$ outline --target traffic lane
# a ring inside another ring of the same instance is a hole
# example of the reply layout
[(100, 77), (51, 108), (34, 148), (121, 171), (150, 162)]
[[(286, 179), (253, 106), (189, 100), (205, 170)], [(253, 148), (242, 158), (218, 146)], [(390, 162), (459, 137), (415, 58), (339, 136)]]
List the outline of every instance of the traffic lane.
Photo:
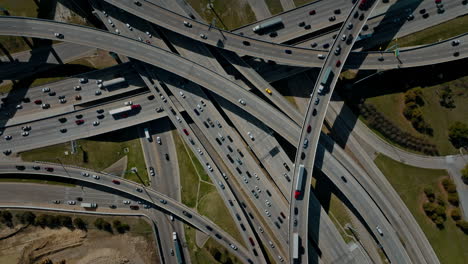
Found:
[[(192, 224), (202, 231), (213, 236), (212, 233), (222, 234), (221, 239), (217, 238), (217, 241), (221, 241), (228, 244), (236, 242), (231, 237), (206, 218), (199, 215), (187, 207), (177, 202), (166, 196), (124, 179), (119, 178), (120, 183), (116, 184), (111, 182), (117, 178), (105, 174), (93, 172), (89, 172), (90, 174), (99, 175), (100, 179), (96, 180), (91, 177), (85, 177), (81, 176), (81, 172), (86, 170), (67, 166), (66, 171), (63, 166), (47, 164), (47, 166), (54, 168), (53, 173), (41, 171), (37, 172), (31, 168), (39, 163), (32, 163), (24, 162), (20, 164), (27, 166), (25, 170), (19, 172), (21, 173), (25, 173), (27, 169), (29, 173), (44, 174), (52, 176), (57, 176), (79, 180), (80, 181), (89, 182), (108, 187), (133, 196), (139, 199), (144, 200), (165, 211), (170, 212), (187, 222)], [(0, 166), (0, 172), (5, 173), (18, 173), (18, 170), (13, 165), (2, 163)], [(241, 255), (243, 259), (247, 259), (248, 254), (242, 254), (247, 251), (238, 244), (239, 250), (232, 250), (231, 247), (227, 246), (228, 250), (237, 255)], [(182, 211), (190, 212), (191, 217), (185, 216)], [(206, 226), (208, 223), (214, 231), (207, 230)], [(142, 189), (141, 192), (136, 189), (138, 188)], [(165, 202), (161, 202), (162, 198)], [(176, 208), (179, 210), (174, 210)]]
[[(291, 204), (290, 217), (294, 214), (292, 207), (300, 209), (297, 218), (299, 223), (295, 226), (291, 217), (289, 239), (293, 240), (293, 234), (299, 234), (301, 247), (305, 248), (304, 252), (299, 253), (300, 258), (308, 259), (307, 240), (308, 229), (309, 205), (310, 188), (296, 188), (296, 185), (306, 186), (310, 186), (311, 182), (312, 173), (316, 156), (321, 157), (316, 152), (325, 114), (325, 110), (328, 105), (340, 72), (343, 66), (342, 63), (334, 65), (336, 61), (345, 61), (355, 40), (354, 38), (348, 45), (338, 37), (331, 46), (331, 52), (326, 57), (322, 68), (319, 74), (309, 101), (307, 108), (306, 116), (300, 134), (300, 142), (297, 147), (295, 162), (293, 186), (300, 191), (303, 189), (300, 199), (296, 199), (294, 190), (291, 190)], [(357, 2), (350, 11), (338, 34), (339, 37), (344, 33), (350, 33), (356, 36), (360, 31), (375, 6), (375, 1), (371, 1), (364, 11), (359, 7), (361, 2)], [(322, 81), (325, 75), (329, 84), (325, 93), (318, 93), (318, 86)], [(300, 167), (304, 167), (304, 173), (301, 179), (305, 183), (299, 182), (298, 172)], [(364, 19), (360, 20), (353, 17), (354, 11), (364, 14)], [(344, 26), (352, 21), (354, 25), (350, 30)], [(291, 258), (295, 253), (296, 248), (290, 248), (290, 254)], [(319, 165), (323, 160), (317, 158)]]
[[(142, 109), (138, 112), (136, 112), (125, 119), (120, 118), (116, 119), (108, 114), (109, 110), (115, 109), (123, 106), (123, 102), (116, 102), (86, 109), (67, 114), (30, 123), (31, 129), (28, 136), (21, 136), (22, 131), (21, 126), (15, 126), (6, 128), (3, 132), (3, 136), (12, 135), (12, 140), (0, 139), (0, 151), (10, 150), (17, 152), (40, 147), (59, 142), (88, 137), (104, 133), (109, 131), (108, 123), (115, 129), (121, 128), (151, 120), (165, 114), (157, 114), (154, 107), (154, 103), (147, 98), (147, 94), (143, 95), (127, 98), (136, 104), (140, 104)], [(74, 122), (77, 120), (84, 120), (84, 124), (78, 125)], [(61, 124), (60, 118), (66, 118), (65, 122)], [(93, 121), (99, 121), (99, 125), (94, 126)], [(63, 134), (60, 129), (67, 129)], [(105, 116), (99, 120), (98, 115)], [(102, 109), (103, 113), (96, 112)], [(145, 109), (146, 111), (140, 111)]]

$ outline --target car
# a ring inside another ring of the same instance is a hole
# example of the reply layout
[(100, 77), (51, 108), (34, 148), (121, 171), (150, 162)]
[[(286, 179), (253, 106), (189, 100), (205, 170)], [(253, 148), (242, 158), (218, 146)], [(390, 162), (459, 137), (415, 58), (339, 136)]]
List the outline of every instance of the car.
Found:
[(376, 229), (380, 236), (383, 236), (384, 235), (382, 230), (380, 226), (376, 226)]
[(116, 205), (109, 205), (109, 208), (114, 209), (118, 208), (117, 207)]
[(330, 43), (325, 43), (322, 45), (324, 49), (328, 49), (330, 47)]
[[(306, 129), (307, 133), (309, 133), (311, 132), (311, 125), (308, 125), (307, 130)], [(284, 164), (286, 164), (285, 162)]]
[(81, 114), (75, 115), (75, 118), (78, 119), (82, 119), (83, 117), (83, 115)]
[(124, 105), (127, 106), (133, 105), (133, 101), (128, 101), (124, 102)]
[(83, 202), (83, 198), (81, 197), (77, 197), (76, 200), (81, 202), (82, 200)]
[(345, 41), (347, 37), (344, 33), (341, 38), (342, 41)]
[(21, 133), (23, 137), (30, 135), (29, 134), (29, 132), (25, 131)]
[(220, 181), (218, 181), (218, 184), (221, 188), (222, 189), (224, 190), (225, 188), (224, 184)]
[(250, 46), (250, 42), (248, 41), (243, 41), (243, 43), (242, 41), (243, 45), (248, 46)]
[(176, 120), (180, 123), (183, 121), (177, 116), (176, 115)]
[(40, 170), (40, 166), (36, 165), (35, 165), (31, 167), (35, 170)]
[(324, 60), (326, 56), (323, 54), (318, 54), (317, 56), (318, 58), (323, 60), (323, 58)]
[(341, 47), (338, 45), (339, 46), (335, 49), (334, 53), (335, 55), (339, 55), (341, 51)]
[(60, 201), (58, 200), (53, 200), (52, 203), (56, 204), (60, 204)]
[(24, 131), (30, 131), (31, 130), (31, 126), (29, 125), (25, 125), (27, 126), (23, 126), (22, 129)]
[(23, 108), (21, 104), (17, 104), (19, 105), (16, 105), (16, 109), (22, 109)]
[(197, 148), (197, 152), (201, 155), (203, 155), (203, 151), (199, 148)]
[(78, 125), (80, 125), (84, 123), (84, 120), (80, 119), (78, 120), (77, 120), (74, 122)]
[(243, 178), (244, 183), (248, 184), (248, 181), (246, 177), (244, 175)]
[(4, 138), (6, 140), (11, 140), (12, 138), (12, 136), (10, 135), (5, 135)]
[(283, 262), (284, 260), (279, 254), (278, 256), (278, 260), (279, 258), (280, 262)]
[(334, 12), (334, 14), (338, 14), (336, 15), (341, 14), (341, 10), (339, 9), (335, 9)]
[(21, 165), (17, 165), (15, 166), (17, 170), (24, 170), (27, 168), (25, 166)]
[(230, 247), (235, 250), (239, 249), (233, 244), (230, 244)]
[(453, 45), (451, 46), (458, 46), (460, 44), (460, 40), (456, 39), (457, 40), (452, 40), (451, 44)]
[(141, 2), (139, 1), (134, 1), (134, 4), (138, 6), (142, 6)]
[(120, 33), (119, 29), (115, 29), (115, 33), (117, 34), (121, 34)]
[(340, 177), (346, 184), (347, 180), (344, 176), (343, 176)]
[(282, 212), (280, 212), (280, 214), (282, 218), (286, 219), (286, 217), (284, 213)]
[(202, 33), (201, 32), (199, 36), (201, 36), (199, 37), (206, 40), (207, 38), (208, 37), (204, 34)]
[(158, 200), (161, 202), (159, 203), (166, 204), (167, 204), (167, 201), (163, 199)]
[(269, 37), (273, 38), (278, 36), (278, 33), (276, 32), (271, 32), (269, 35)]
[(288, 49), (286, 49), (285, 52), (287, 54), (292, 54), (292, 51)]
[(406, 17), (407, 21), (410, 21), (414, 19), (414, 15), (413, 14), (409, 14), (411, 15), (408, 15), (407, 19)]
[(317, 42), (313, 42), (312, 44), (311, 42), (311, 47), (314, 48), (318, 46), (318, 43)]
[(56, 94), (56, 92), (54, 91), (52, 91), (47, 94), (50, 96), (55, 96)]
[(149, 175), (154, 177), (155, 176), (155, 172), (153, 167), (150, 167), (149, 169), (150, 173), (151, 174)]
[(243, 99), (239, 99), (238, 102), (243, 105), (245, 106), (246, 104), (245, 100)]
[(67, 203), (70, 205), (76, 205), (76, 201), (68, 201)]
[(420, 9), (419, 12), (421, 14), (425, 14), (426, 13), (426, 9)]
[(140, 188), (136, 188), (136, 191), (141, 193), (142, 192), (144, 191)]
[(189, 132), (185, 129), (183, 129), (184, 134), (188, 136), (189, 134)]
[(210, 118), (207, 118), (207, 121), (212, 128), (214, 127), (214, 124)]
[(300, 27), (304, 27), (305, 26), (305, 22), (303, 21), (302, 21), (298, 23), (299, 28)]
[(212, 172), (213, 170), (213, 169), (209, 163), (206, 163), (206, 165), (209, 171)]
[(336, 17), (334, 16), (331, 16), (327, 19), (331, 22), (336, 20)]
[(252, 132), (248, 131), (248, 133), (247, 133), (251, 140), (255, 140), (253, 135)]
[(169, 161), (170, 159), (168, 153), (165, 153), (165, 159)]
[(265, 214), (269, 217), (271, 217), (271, 214), (268, 210), (264, 209)]
[(275, 248), (274, 243), (273, 245), (272, 241), (268, 241), (268, 245), (269, 244), (271, 248)]
[(439, 4), (443, 1), (441, 0), (435, 0), (436, 5), (437, 4)]
[(271, 96), (272, 92), (270, 89), (266, 88), (265, 91), (269, 94), (270, 94)]
[(50, 167), (45, 167), (44, 169), (49, 172), (53, 172), (54, 170), (54, 168)]
[(89, 177), (89, 173), (85, 172), (81, 172), (81, 175), (85, 177)]
[(309, 30), (307, 29), (311, 29), (311, 25), (309, 24), (308, 24), (304, 26), (304, 29)]
[(93, 124), (93, 126), (97, 126), (101, 123), (98, 121), (94, 121)]
[(183, 213), (184, 215), (190, 218), (193, 216), (188, 212), (184, 210)]
[(88, 81), (88, 79), (86, 78), (80, 78), (79, 82), (82, 84), (89, 82)]
[(317, 97), (316, 100), (314, 102), (315, 105), (318, 105), (320, 101), (319, 97), (318, 99)]
[(315, 15), (316, 14), (316, 10), (310, 10), (309, 13), (309, 15)]
[(120, 184), (120, 181), (115, 179), (114, 180), (113, 178), (112, 183), (116, 184)]
[(269, 200), (265, 200), (265, 204), (269, 207), (271, 207), (271, 202)]
[(156, 140), (159, 145), (163, 144), (162, 143), (161, 139), (158, 135), (156, 139)]
[(167, 99), (162, 95), (159, 97), (161, 98), (163, 102), (167, 102)]
[(139, 208), (139, 206), (137, 205), (130, 205), (130, 209), (134, 210), (138, 210)]
[(56, 38), (63, 39), (64, 37), (64, 35), (60, 33), (54, 33), (54, 35)]
[(50, 88), (49, 87), (45, 87), (40, 90), (44, 93), (46, 93), (50, 92)]
[(75, 100), (81, 100), (82, 99), (81, 95), (76, 95), (75, 98)]
[(100, 178), (100, 176), (96, 175), (92, 175), (93, 178), (97, 180), (101, 179)]
[(342, 61), (338, 60), (335, 65), (337, 66), (335, 67), (340, 67), (341, 66), (341, 62)]
[(50, 104), (46, 103), (45, 103), (41, 105), (42, 109), (46, 109), (50, 108)]
[(62, 104), (66, 103), (66, 99), (59, 99), (59, 102)]
[(192, 26), (192, 24), (186, 21), (183, 21), (183, 23), (186, 27), (191, 28)]
[(100, 95), (103, 93), (99, 90), (96, 90), (95, 93), (96, 96)]
[(98, 115), (97, 116), (98, 119), (103, 119), (105, 116), (102, 114)]
[(124, 200), (123, 203), (128, 205), (128, 204), (132, 203), (130, 201), (126, 200)]
[(421, 16), (425, 19), (429, 17), (429, 13), (425, 13)]

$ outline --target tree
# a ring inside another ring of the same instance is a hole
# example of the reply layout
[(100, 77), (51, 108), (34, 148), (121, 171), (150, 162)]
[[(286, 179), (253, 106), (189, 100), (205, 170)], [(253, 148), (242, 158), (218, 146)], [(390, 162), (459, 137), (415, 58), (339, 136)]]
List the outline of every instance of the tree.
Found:
[(426, 195), (430, 202), (433, 202), (435, 198), (435, 194), (434, 191), (432, 187), (425, 187), (424, 190), (425, 195)]
[(449, 193), (448, 195), (448, 199), (449, 203), (455, 206), (458, 206), (459, 204), (459, 198), (457, 193)]
[(461, 219), (461, 213), (459, 208), (456, 208), (451, 211), (451, 216), (454, 221), (457, 221)]
[(462, 176), (462, 180), (466, 183), (468, 183), (468, 162), (463, 169), (461, 171)]
[(35, 225), (36, 225), (40, 226), (44, 228), (46, 225), (47, 224), (46, 217), (44, 214), (42, 214), (38, 216), (35, 220)]
[(11, 213), (11, 212), (5, 210), (0, 212), (0, 222), (3, 223), (9, 227), (11, 227), (13, 226), (12, 217), (13, 217)]
[(112, 233), (112, 227), (110, 223), (106, 221), (104, 221), (102, 227), (102, 229), (108, 232)]
[(80, 218), (75, 218), (73, 221), (74, 226), (79, 229), (81, 230), (85, 230), (87, 229), (87, 225), (85, 221), (84, 221)]
[(456, 225), (466, 234), (468, 234), (468, 221), (466, 221), (460, 220), (456, 222)]
[(441, 206), (436, 206), (435, 211), (434, 211), (436, 215), (437, 213), (438, 217), (441, 217), (445, 219), (446, 218), (445, 207)]
[(22, 224), (33, 224), (35, 221), (36, 215), (34, 213), (27, 211), (28, 212), (24, 212), (21, 214), (19, 219)]
[(97, 218), (94, 222), (94, 226), (100, 230), (104, 229), (103, 228), (103, 224), (105, 221), (101, 218)]
[(73, 227), (72, 221), (71, 217), (67, 216), (62, 216), (62, 215), (57, 217), (58, 219), (59, 225), (66, 227), (70, 229), (74, 228)]
[(454, 122), (449, 128), (449, 139), (454, 147), (458, 148), (463, 147), (467, 147), (468, 145), (468, 126), (464, 123), (458, 122)]
[(435, 204), (428, 202), (423, 205), (423, 208), (425, 212), (428, 216), (433, 214), (435, 212), (436, 206)]

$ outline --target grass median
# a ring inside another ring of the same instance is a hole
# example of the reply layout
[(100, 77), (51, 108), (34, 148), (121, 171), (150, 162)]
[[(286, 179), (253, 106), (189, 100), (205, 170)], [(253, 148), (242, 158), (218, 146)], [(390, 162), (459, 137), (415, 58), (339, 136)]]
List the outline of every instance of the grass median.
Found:
[[(32, 150), (20, 153), (21, 159), (25, 161), (41, 161), (57, 163), (61, 163), (65, 165), (74, 165), (98, 171), (102, 171), (127, 155), (128, 160), (124, 174), (124, 178), (143, 184), (148, 185), (149, 181), (141, 147), (136, 128), (132, 127), (85, 139), (76, 140), (77, 150), (76, 154), (71, 154), (71, 143), (65, 143)], [(133, 167), (137, 168), (138, 175), (130, 171)]]
[(447, 175), (446, 170), (436, 170), (419, 168), (403, 164), (393, 160), (381, 154), (379, 154), (375, 160), (376, 164), (383, 173), (409, 209), (425, 234), (436, 253), (441, 263), (452, 264), (457, 264), (468, 263), (468, 251), (465, 249), (468, 244), (468, 236), (464, 234), (460, 229), (456, 227), (452, 219), (448, 216), (443, 229), (438, 229), (435, 225), (425, 214), (421, 206), (425, 200), (423, 189), (429, 186), (438, 186), (441, 178)]

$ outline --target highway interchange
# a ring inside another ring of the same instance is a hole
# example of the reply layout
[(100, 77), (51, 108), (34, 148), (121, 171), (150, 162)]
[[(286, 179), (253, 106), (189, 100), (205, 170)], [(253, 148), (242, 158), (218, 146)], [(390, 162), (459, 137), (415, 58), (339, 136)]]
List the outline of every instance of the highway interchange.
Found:
[[(273, 261), (296, 263), (361, 263), (369, 258), (366, 254), (351, 252), (315, 196), (307, 187), (299, 200), (294, 197), (299, 165), (306, 165), (305, 187), (311, 185), (313, 167), (322, 171), (346, 197), (366, 223), (367, 228), (392, 263), (439, 263), (437, 257), (414, 219), (386, 181), (389, 195), (382, 194), (373, 184), (374, 177), (383, 177), (374, 164), (363, 157), (364, 170), (321, 130), (324, 120), (334, 119), (331, 97), (342, 68), (386, 70), (396, 68), (415, 67), (465, 58), (468, 38), (466, 34), (430, 45), (400, 50), (398, 58), (391, 52), (373, 52), (351, 51), (364, 43), (353, 45), (366, 23), (385, 28), (384, 21), (398, 16), (398, 10), (412, 11), (423, 7), (434, 13), (434, 2), (399, 6), (393, 1), (383, 6), (379, 1), (370, 1), (363, 8), (360, 1), (321, 1), (280, 14), (286, 26), (277, 37), (254, 34), (251, 29), (256, 23), (230, 32), (215, 29), (203, 22), (187, 18), (194, 11), (178, 3), (163, 3), (159, 1), (136, 1), (105, 0), (91, 1), (94, 12), (109, 31), (46, 20), (0, 16), (0, 34), (57, 40), (56, 33), (62, 34), (61, 41), (116, 52), (124, 63), (117, 66), (80, 75), (33, 89), (21, 89), (8, 94), (8, 104), (0, 113), (1, 132), (12, 139), (1, 139), (0, 149), (5, 155), (101, 134), (123, 128), (139, 125), (142, 147), (147, 167), (155, 167), (157, 172), (150, 186), (146, 187), (124, 180), (118, 186), (112, 183), (113, 175), (91, 172), (102, 177), (97, 181), (80, 175), (85, 169), (53, 164), (54, 173), (34, 170), (32, 163), (0, 162), (0, 174), (47, 174), (63, 178), (71, 178), (89, 186), (105, 186), (104, 194), (85, 195), (105, 205), (111, 200), (118, 202), (116, 194), (106, 197), (108, 191), (135, 200), (143, 200), (151, 207), (144, 213), (160, 227), (167, 224), (172, 229), (159, 228), (160, 241), (170, 241), (171, 230), (176, 231), (183, 237), (182, 221), (213, 237), (242, 261), (252, 263), (266, 263), (266, 253), (273, 257)], [(170, 122), (200, 161), (223, 200), (237, 226), (244, 241), (236, 241), (213, 223), (181, 203), (176, 154), (171, 133), (161, 127), (170, 127)], [(286, 65), (322, 68), (313, 89), (305, 117), (248, 64), (245, 55)], [(297, 24), (303, 19), (309, 19), (309, 10), (316, 10), (311, 31), (329, 30), (295, 46), (282, 45), (308, 31), (298, 30)], [(446, 0), (447, 16), (441, 15), (430, 23), (436, 24), (466, 13), (462, 8), (456, 8), (454, 1)], [(114, 118), (108, 112), (129, 102), (141, 106), (125, 118)], [(418, 18), (409, 26), (405, 23), (396, 33), (409, 34), (426, 27), (424, 18)], [(273, 135), (275, 133), (297, 148), (295, 160), (291, 160)], [(111, 88), (100, 89), (96, 80), (109, 80), (122, 76), (126, 81)], [(163, 262), (171, 263), (177, 261), (167, 254), (172, 243), (160, 245)], [(324, 94), (318, 88), (329, 67), (333, 73)], [(300, 234), (300, 257), (294, 257), (293, 234)], [(150, 142), (144, 138), (143, 127), (150, 128), (153, 134)], [(335, 8), (341, 9), (335, 20), (329, 21), (329, 16)], [(234, 68), (242, 78), (234, 78), (228, 72)], [(351, 147), (362, 153), (362, 147), (351, 141)], [(174, 224), (166, 217), (168, 213), (178, 217)], [(320, 46), (329, 42), (329, 51), (310, 46)], [(456, 46), (451, 45), (455, 38), (463, 44)], [(24, 125), (33, 127), (25, 136)], [(348, 42), (342, 39), (342, 35), (351, 36)], [(25, 198), (18, 198), (18, 204), (25, 203)], [(166, 162), (163, 153), (172, 157)], [(87, 82), (80, 83), (80, 78), (88, 78)], [(76, 124), (76, 120), (84, 120), (84, 124)], [(18, 170), (16, 166), (25, 166), (25, 170)], [(222, 57), (229, 65), (219, 62)], [(407, 21), (405, 16), (396, 22)], [(9, 79), (15, 74), (7, 73)], [(61, 103), (58, 96), (65, 98)]]

